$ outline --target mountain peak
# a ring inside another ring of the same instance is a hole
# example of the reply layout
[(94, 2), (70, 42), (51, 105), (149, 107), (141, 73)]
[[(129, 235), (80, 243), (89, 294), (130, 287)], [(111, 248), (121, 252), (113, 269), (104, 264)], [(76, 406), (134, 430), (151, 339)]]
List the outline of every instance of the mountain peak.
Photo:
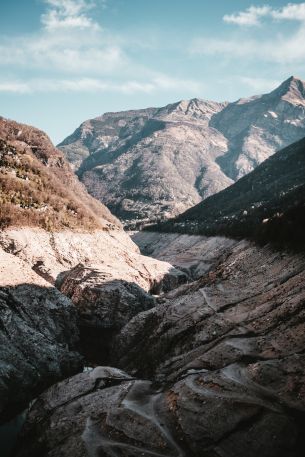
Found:
[(305, 82), (299, 78), (294, 76), (291, 76), (286, 80), (277, 88), (273, 91), (272, 91), (270, 95), (274, 95), (281, 98), (286, 101), (292, 104), (301, 105), (305, 105)]

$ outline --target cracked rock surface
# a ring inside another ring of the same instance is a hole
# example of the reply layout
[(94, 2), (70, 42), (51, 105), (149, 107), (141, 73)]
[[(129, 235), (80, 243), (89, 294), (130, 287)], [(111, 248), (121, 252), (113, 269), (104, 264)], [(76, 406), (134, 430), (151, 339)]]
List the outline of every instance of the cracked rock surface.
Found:
[(14, 415), (14, 411), (18, 411), (22, 405), (26, 406), (29, 401), (47, 387), (59, 380), (78, 372), (82, 367), (82, 357), (74, 350), (79, 337), (77, 325), (76, 311), (70, 300), (54, 288), (31, 284), (23, 284), (12, 287), (0, 287), (0, 360), (0, 421), (4, 421)]
[(300, 457), (304, 455), (305, 395), (305, 330), (304, 326), (305, 274), (305, 257), (259, 248), (247, 242), (233, 243), (224, 257), (219, 252), (206, 273), (194, 282), (183, 285), (159, 298), (157, 306), (137, 315), (122, 329), (113, 346), (113, 364), (119, 368), (101, 367), (71, 378), (51, 387), (35, 402), (30, 411), (17, 456), (77, 457), (90, 456), (175, 456), (253, 457)]

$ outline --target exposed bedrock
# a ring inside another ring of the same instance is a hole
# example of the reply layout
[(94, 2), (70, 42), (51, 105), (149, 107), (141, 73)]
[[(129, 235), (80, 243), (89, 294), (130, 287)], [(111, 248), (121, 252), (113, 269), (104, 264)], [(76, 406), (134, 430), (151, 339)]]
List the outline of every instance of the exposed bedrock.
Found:
[(81, 350), (91, 362), (106, 363), (109, 344), (113, 335), (135, 315), (154, 306), (154, 299), (149, 293), (157, 295), (164, 291), (169, 291), (187, 280), (187, 275), (177, 269), (173, 268), (171, 264), (141, 255), (138, 248), (122, 230), (96, 231), (86, 233), (67, 231), (53, 233), (31, 228), (15, 229), (11, 228), (0, 233), (0, 244), (10, 258), (3, 268), (3, 272), (7, 272), (10, 279), (15, 275), (9, 267), (11, 262), (20, 263), (31, 273), (28, 282), (36, 281), (40, 276), (46, 284), (55, 284), (61, 291), (72, 299), (78, 313), (81, 336)]
[(135, 315), (123, 328), (115, 339), (112, 348), (112, 361), (119, 369), (97, 368), (87, 373), (80, 374), (51, 387), (35, 402), (30, 411), (17, 456), (67, 457), (98, 456), (237, 457), (300, 457), (304, 455), (305, 399), (305, 309), (305, 257), (258, 248), (247, 242), (234, 243), (223, 258), (217, 254), (217, 262), (212, 260), (210, 269), (197, 281), (187, 284), (165, 294), (157, 300), (157, 306)]
[(21, 284), (14, 287), (0, 287), (0, 394), (0, 423), (12, 417), (34, 397), (52, 384), (81, 370), (83, 362), (81, 356), (74, 351), (79, 338), (76, 311), (71, 301), (54, 288), (32, 284)]
[[(289, 397), (289, 387), (278, 381), (278, 373), (289, 372), (288, 385), (298, 376), (296, 366), (297, 360), (288, 359), (270, 366), (250, 365), (243, 371), (233, 365), (226, 369), (213, 372), (195, 371), (161, 391), (145, 380), (136, 380), (127, 374), (113, 368), (98, 367), (88, 373), (79, 374), (52, 387), (39, 397), (31, 409), (19, 446), (18, 457), (36, 457), (134, 456), (176, 457), (207, 456), (256, 456), (258, 452), (264, 457), (301, 456), (304, 443), (302, 439), (302, 414), (304, 403), (294, 404)], [(257, 375), (263, 373), (265, 379), (274, 383), (272, 391), (257, 380)]]
[(193, 279), (197, 279), (209, 271), (215, 269), (218, 264), (225, 259), (227, 255), (231, 252), (232, 247), (238, 243), (238, 241), (223, 237), (205, 237), (196, 235), (192, 235), (172, 233), (165, 233), (145, 231), (130, 232), (133, 241), (139, 248), (142, 254), (167, 262), (186, 274)]
[[(111, 360), (109, 352), (113, 336), (117, 334), (123, 326), (139, 313), (150, 309), (155, 306), (155, 298), (136, 283), (120, 279), (110, 271), (98, 265), (94, 266), (87, 266), (80, 264), (71, 270), (60, 274), (55, 284), (62, 293), (70, 297), (76, 307), (78, 314), (81, 339), (81, 348), (87, 359), (94, 363), (106, 363)], [(159, 282), (155, 280), (151, 283), (151, 292), (159, 294), (163, 290), (168, 291), (186, 281), (186, 275), (173, 268), (173, 272), (169, 271)]]

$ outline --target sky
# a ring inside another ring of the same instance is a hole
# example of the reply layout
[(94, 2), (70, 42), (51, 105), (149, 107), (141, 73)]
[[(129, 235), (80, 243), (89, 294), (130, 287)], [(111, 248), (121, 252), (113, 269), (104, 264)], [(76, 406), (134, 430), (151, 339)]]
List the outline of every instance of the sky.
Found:
[(241, 97), (268, 92), (292, 75), (305, 79), (305, 2), (228, 0), (10, 0), (0, 0), (0, 115), (41, 128), (48, 133), (54, 143), (58, 143), (75, 130), (84, 120), (98, 116), (106, 112), (166, 105), (176, 101), (195, 97), (220, 101), (233, 101)]

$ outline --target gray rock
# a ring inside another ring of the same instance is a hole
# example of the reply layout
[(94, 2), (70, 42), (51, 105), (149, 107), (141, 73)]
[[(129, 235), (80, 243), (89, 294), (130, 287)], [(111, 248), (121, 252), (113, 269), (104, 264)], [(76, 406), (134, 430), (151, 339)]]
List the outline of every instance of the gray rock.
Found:
[[(128, 323), (134, 316), (155, 306), (155, 298), (134, 282), (127, 281), (107, 274), (102, 266), (87, 266), (80, 264), (71, 270), (60, 275), (55, 283), (61, 292), (71, 298), (76, 307), (78, 313), (80, 330), (82, 351), (90, 363), (95, 364), (108, 363), (111, 359), (111, 345), (114, 337), (124, 325)], [(151, 292), (158, 294), (163, 290), (167, 291), (186, 281), (188, 277), (183, 273), (173, 268), (173, 273), (168, 273), (159, 281), (153, 281), (151, 285)]]
[(100, 328), (120, 329), (133, 317), (140, 312), (148, 309), (154, 306), (154, 298), (136, 284), (126, 281), (113, 278), (105, 278), (105, 274), (97, 268), (92, 267), (79, 264), (78, 266), (60, 276), (56, 283), (61, 292), (71, 298), (77, 309), (81, 325)]
[(27, 284), (14, 287), (0, 287), (0, 420), (4, 421), (25, 405), (44, 389), (54, 383), (81, 370), (82, 360), (79, 354), (73, 351), (79, 338), (76, 322), (76, 311), (70, 300), (54, 288)]
[[(301, 457), (304, 451), (305, 397), (305, 359), (304, 355), (305, 333), (304, 329), (305, 267), (304, 257), (260, 249), (247, 242), (232, 243), (227, 242), (225, 257), (217, 249), (210, 269), (201, 279), (165, 294), (157, 306), (134, 317), (122, 330), (113, 345), (113, 361), (121, 370), (103, 367), (78, 375), (53, 386), (37, 399), (30, 411), (17, 454), (18, 457), (39, 457), (131, 456), (171, 456), (256, 457), (258, 453), (263, 457)], [(132, 377), (120, 370), (132, 373)]]

